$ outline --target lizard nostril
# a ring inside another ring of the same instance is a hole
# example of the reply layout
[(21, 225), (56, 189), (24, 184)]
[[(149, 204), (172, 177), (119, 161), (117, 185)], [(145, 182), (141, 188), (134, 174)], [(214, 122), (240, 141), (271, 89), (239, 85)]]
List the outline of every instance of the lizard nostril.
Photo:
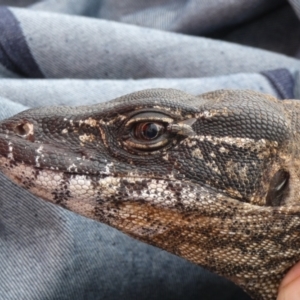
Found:
[(31, 123), (24, 123), (17, 125), (15, 128), (15, 132), (19, 135), (32, 141), (33, 141), (34, 129), (33, 124)]
[(26, 135), (28, 132), (28, 126), (25, 126), (28, 124), (20, 124), (22, 125), (18, 125), (16, 128), (17, 133), (20, 135)]

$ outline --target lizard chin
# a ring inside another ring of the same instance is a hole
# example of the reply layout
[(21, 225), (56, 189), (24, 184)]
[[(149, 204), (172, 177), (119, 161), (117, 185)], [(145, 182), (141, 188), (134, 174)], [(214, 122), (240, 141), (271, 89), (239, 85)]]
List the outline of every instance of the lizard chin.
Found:
[[(12, 163), (8, 158), (0, 157), (1, 170), (11, 179), (34, 194), (86, 217), (108, 224), (144, 242), (154, 245), (202, 266), (232, 280), (253, 296), (264, 295), (266, 299), (275, 298), (278, 282), (283, 276), (288, 267), (298, 261), (298, 248), (300, 237), (296, 230), (286, 236), (286, 229), (298, 222), (300, 227), (300, 218), (297, 210), (290, 207), (267, 207), (255, 205), (234, 200), (222, 194), (215, 194), (213, 199), (209, 190), (200, 186), (186, 184), (182, 181), (132, 177), (122, 178), (110, 176), (103, 178), (65, 173), (51, 170), (40, 170), (24, 164)], [(261, 285), (262, 281), (266, 282), (270, 288), (267, 292)], [(273, 265), (272, 272), (267, 272), (269, 263)], [(290, 251), (283, 251), (288, 243)], [(275, 231), (279, 232), (275, 236), (271, 233)], [(227, 268), (230, 260), (231, 268)], [(131, 188), (134, 182), (135, 188)]]

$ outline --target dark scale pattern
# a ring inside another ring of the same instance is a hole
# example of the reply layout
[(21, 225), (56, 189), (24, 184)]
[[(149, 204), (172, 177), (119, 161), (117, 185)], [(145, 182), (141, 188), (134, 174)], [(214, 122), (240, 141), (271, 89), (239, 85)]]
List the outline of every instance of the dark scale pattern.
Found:
[[(270, 155), (259, 159), (259, 152), (254, 152), (250, 147), (246, 147), (227, 144), (224, 141), (216, 145), (209, 141), (197, 142), (196, 146), (188, 147), (184, 144), (178, 148), (178, 152), (187, 152), (183, 158), (178, 160), (181, 173), (185, 174), (191, 181), (213, 187), (217, 190), (221, 191), (240, 200), (250, 202), (251, 197), (258, 191), (262, 192), (262, 184), (261, 180), (266, 167), (274, 157)], [(193, 152), (199, 148), (204, 157), (193, 157)], [(230, 192), (231, 188), (239, 193), (234, 193)], [(224, 148), (224, 152), (220, 152), (220, 147)]]
[(63, 180), (60, 182), (59, 186), (52, 191), (53, 199), (54, 203), (60, 205), (64, 207), (65, 205), (64, 203), (69, 199), (72, 197), (71, 193), (69, 189), (69, 185), (72, 175), (68, 174), (64, 174), (63, 176)]
[[(155, 89), (137, 92), (106, 103), (89, 106), (73, 107), (54, 107), (30, 109), (0, 123), (0, 170), (17, 184), (46, 200), (92, 219), (109, 224), (138, 239), (181, 256), (232, 280), (243, 288), (255, 299), (275, 300), (278, 286), (286, 271), (300, 259), (300, 190), (300, 177), (299, 124), (300, 104), (295, 101), (279, 101), (273, 97), (250, 91), (219, 90), (196, 97), (177, 90)], [(150, 123), (159, 128), (159, 133), (146, 135), (139, 131)]]
[(196, 130), (200, 132), (204, 135), (210, 135), (223, 137), (225, 136), (249, 138), (254, 139), (261, 138), (274, 141), (281, 141), (285, 139), (288, 133), (286, 121), (284, 117), (284, 111), (281, 112), (273, 109), (271, 105), (262, 106), (262, 103), (252, 103), (249, 105), (246, 101), (240, 104), (241, 105), (229, 103), (225, 97), (224, 102), (219, 102), (212, 106), (202, 108), (204, 113), (206, 111), (213, 116), (208, 118), (204, 117), (200, 117), (196, 124)]

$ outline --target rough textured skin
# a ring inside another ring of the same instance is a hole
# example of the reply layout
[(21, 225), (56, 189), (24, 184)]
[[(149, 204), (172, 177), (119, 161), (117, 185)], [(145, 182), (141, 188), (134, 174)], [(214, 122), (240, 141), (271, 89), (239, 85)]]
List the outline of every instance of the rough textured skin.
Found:
[(17, 184), (45, 199), (82, 215), (108, 224), (138, 239), (176, 254), (230, 279), (247, 291), (255, 299), (275, 299), (280, 281), (291, 266), (300, 260), (300, 215), (299, 126), (300, 105), (298, 101), (280, 101), (270, 96), (250, 91), (220, 90), (195, 97), (177, 90), (155, 89), (133, 93), (104, 104), (71, 108), (67, 107), (55, 107), (32, 109), (0, 122), (0, 170)]

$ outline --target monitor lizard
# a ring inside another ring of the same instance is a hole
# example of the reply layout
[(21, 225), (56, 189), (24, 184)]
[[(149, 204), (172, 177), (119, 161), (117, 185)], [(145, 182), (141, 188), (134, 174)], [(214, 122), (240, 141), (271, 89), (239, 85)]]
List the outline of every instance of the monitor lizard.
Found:
[(280, 282), (290, 267), (300, 260), (300, 171), (299, 167), (300, 101), (292, 100), (280, 101), (271, 96), (248, 90), (221, 90), (195, 96), (173, 89), (152, 89), (136, 92), (102, 104), (77, 107), (51, 107), (30, 109), (0, 122), (0, 170), (18, 185), (46, 200), (89, 218), (108, 224), (137, 239), (164, 249), (228, 278), (244, 289), (254, 299), (275, 299)]

